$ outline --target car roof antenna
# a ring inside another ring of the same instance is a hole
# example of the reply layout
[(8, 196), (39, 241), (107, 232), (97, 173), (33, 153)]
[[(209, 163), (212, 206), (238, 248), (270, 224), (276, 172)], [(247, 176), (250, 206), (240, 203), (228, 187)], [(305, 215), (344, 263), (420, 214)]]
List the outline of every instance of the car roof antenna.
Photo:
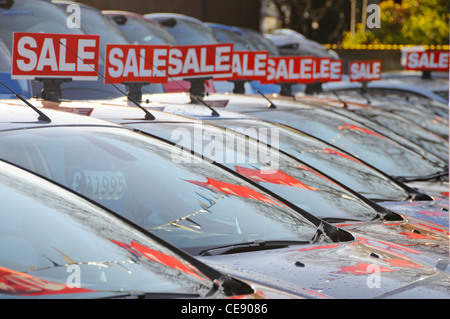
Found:
[[(220, 114), (212, 107), (208, 104), (200, 97), (196, 94), (190, 91), (189, 92), (191, 99), (194, 99), (206, 107), (212, 112), (211, 115), (214, 116), (220, 116)], [(182, 89), (187, 90), (183, 85), (176, 80), (171, 77), (170, 75), (163, 71), (156, 68), (155, 70), (158, 72), (162, 72)], [(204, 79), (199, 79), (197, 80), (193, 79), (195, 80), (191, 80), (191, 85), (194, 85), (197, 90), (199, 86), (199, 85), (203, 85)], [(155, 67), (154, 66), (146, 57), (139, 54), (139, 56), (152, 66), (153, 69)]]
[(8, 90), (12, 93), (19, 99), (23, 102), (28, 106), (34, 110), (39, 115), (38, 120), (41, 121), (50, 123), (51, 121), (51, 119), (45, 114), (40, 110), (37, 108), (24, 98), (15, 92), (1, 81), (0, 82), (1, 86), (2, 85)]
[(335, 90), (330, 91), (335, 95), (342, 104), (344, 109), (348, 109), (348, 105), (347, 104)]
[[(110, 81), (93, 67), (89, 64), (88, 64), (90, 68), (94, 71), (101, 77), (110, 84), (122, 94), (125, 96), (145, 113), (145, 119), (148, 120), (154, 120), (156, 119), (154, 115), (152, 114), (132, 97), (132, 96), (124, 92), (118, 87)], [(85, 61), (63, 43), (59, 41), (60, 44), (64, 46), (67, 50), (73, 54), (79, 59), (84, 62)]]

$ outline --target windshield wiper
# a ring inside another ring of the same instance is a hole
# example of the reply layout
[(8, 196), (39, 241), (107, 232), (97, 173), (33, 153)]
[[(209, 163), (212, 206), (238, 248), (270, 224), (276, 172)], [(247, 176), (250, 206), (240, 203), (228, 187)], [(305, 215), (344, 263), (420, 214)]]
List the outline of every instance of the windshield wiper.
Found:
[(110, 298), (132, 299), (182, 299), (186, 298), (189, 299), (194, 298), (198, 298), (202, 297), (198, 294), (192, 293), (175, 293), (153, 292), (131, 291), (124, 291), (122, 295), (119, 291), (117, 296), (114, 296)]
[(310, 241), (290, 240), (272, 240), (268, 241), (262, 240), (255, 240), (249, 242), (239, 243), (202, 250), (198, 255), (202, 256), (225, 255), (226, 254), (246, 252), (254, 251), (271, 249), (284, 248), (294, 245), (301, 245), (310, 244)]

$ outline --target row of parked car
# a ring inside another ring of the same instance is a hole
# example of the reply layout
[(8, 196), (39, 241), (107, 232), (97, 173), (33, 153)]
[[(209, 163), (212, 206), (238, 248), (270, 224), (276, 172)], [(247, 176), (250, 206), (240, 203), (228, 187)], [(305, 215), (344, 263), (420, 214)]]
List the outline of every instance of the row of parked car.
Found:
[[(66, 24), (70, 1), (18, 0), (6, 2), (0, 10), (1, 67), (0, 136), (0, 185), (4, 206), (0, 213), (0, 293), (2, 298), (221, 298), (289, 298), (364, 298), (450, 298), (448, 183), (448, 78), (420, 79), (420, 75), (399, 76), (363, 85), (343, 81), (324, 84), (311, 95), (307, 85), (293, 86), (290, 96), (280, 95), (283, 86), (245, 81), (242, 92), (234, 93), (236, 83), (206, 79), (195, 97), (188, 80), (143, 86), (137, 102), (126, 95), (127, 84), (112, 85), (103, 81), (73, 81), (61, 84), (62, 97), (56, 102), (42, 98), (43, 82), (11, 79), (11, 47), (14, 32), (100, 34), (100, 57), (104, 57), (105, 43), (184, 45), (231, 43), (246, 50), (266, 50), (275, 55), (282, 54), (272, 40), (252, 30), (207, 23), (183, 15), (154, 13), (145, 16), (123, 11), (101, 11), (80, 3), (82, 28), (68, 28)], [(411, 84), (411, 80), (438, 84), (435, 90)], [(440, 83), (447, 81), (446, 96)], [(321, 52), (338, 59), (334, 52)]]

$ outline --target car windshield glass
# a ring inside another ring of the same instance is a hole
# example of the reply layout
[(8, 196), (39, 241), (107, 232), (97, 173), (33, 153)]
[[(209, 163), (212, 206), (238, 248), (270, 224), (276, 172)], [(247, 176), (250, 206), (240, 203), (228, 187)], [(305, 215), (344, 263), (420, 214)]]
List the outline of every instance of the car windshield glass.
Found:
[[(158, 21), (164, 25), (167, 29), (174, 37), (179, 45), (192, 45), (211, 44), (218, 43), (218, 41), (215, 37), (211, 30), (202, 24), (197, 22), (184, 19), (177, 18), (173, 20), (169, 17), (155, 17), (154, 19)], [(166, 20), (175, 21), (176, 19), (176, 23), (165, 23)], [(147, 17), (153, 18), (151, 14)]]
[(251, 42), (243, 36), (237, 32), (232, 30), (228, 30), (224, 28), (211, 26), (213, 27), (211, 27), (214, 33), (218, 40), (222, 43), (233, 43), (233, 48), (237, 51), (241, 51), (256, 50), (256, 48), (252, 46)]
[(0, 9), (0, 36), (10, 52), (12, 52), (13, 34), (15, 32), (33, 32), (56, 33), (80, 34), (84, 32), (81, 29), (75, 28), (68, 28), (66, 24), (67, 18), (64, 12), (53, 5), (44, 1), (32, 1), (16, 0), (10, 9)]
[[(157, 123), (130, 124), (130, 125), (172, 141), (181, 147), (201, 152), (203, 156), (220, 163), (279, 195), (297, 206), (318, 217), (338, 218), (370, 221), (378, 216), (378, 212), (361, 199), (329, 179), (325, 176), (300, 162), (281, 153), (276, 149), (264, 148), (264, 145), (242, 135), (236, 135), (234, 131), (206, 125), (187, 123), (176, 123), (171, 126)], [(271, 130), (251, 128), (243, 131), (254, 133), (264, 140), (277, 139), (280, 134), (276, 129)]]
[(212, 287), (211, 280), (181, 256), (103, 209), (51, 183), (44, 181), (36, 176), (1, 162), (0, 167), (0, 191), (2, 195), (2, 208), (0, 212), (0, 287), (0, 293), (37, 295), (41, 296), (51, 294), (84, 294), (102, 291), (119, 292), (135, 291), (153, 293), (184, 293), (205, 295)]
[(410, 178), (429, 176), (433, 174), (441, 173), (446, 165), (442, 163), (435, 163), (428, 160), (416, 153), (402, 146), (396, 142), (361, 126), (361, 124), (350, 119), (328, 111), (318, 108), (312, 108), (308, 109), (272, 110), (255, 111), (251, 113), (268, 121), (273, 121), (290, 126), (319, 138), (337, 147), (342, 149), (381, 170), (392, 176)]
[[(394, 200), (403, 200), (409, 197), (409, 193), (387, 177), (364, 163), (327, 143), (292, 128), (267, 122), (254, 120), (212, 120), (211, 123), (249, 134), (253, 134), (264, 128), (271, 130), (278, 130), (277, 141), (274, 141), (279, 145), (279, 149), (301, 160), (315, 168), (363, 195), (368, 198), (375, 200), (387, 199)], [(254, 137), (258, 138), (257, 133)]]
[(259, 240), (293, 239), (298, 240), (310, 239), (315, 232), (315, 226), (296, 211), (288, 209), (285, 205), (234, 176), (205, 161), (201, 162), (179, 148), (131, 131), (119, 128), (69, 127), (53, 127), (3, 132), (0, 139), (0, 156), (63, 184), (119, 213), (163, 238), (193, 254), (210, 247)]
[(351, 111), (369, 119), (372, 121), (384, 126), (405, 137), (409, 140), (418, 145), (427, 151), (439, 157), (448, 162), (448, 155), (449, 145), (447, 140), (440, 136), (401, 116), (397, 116), (394, 114), (385, 112), (384, 110), (376, 109), (358, 109)]
[(435, 108), (433, 103), (427, 103), (424, 105), (414, 100), (413, 98), (409, 99), (402, 98), (395, 94), (378, 94), (371, 90), (370, 95), (361, 95), (360, 91), (346, 90), (342, 93), (339, 94), (343, 100), (353, 99), (358, 99), (358, 101), (369, 102), (377, 107), (387, 110), (393, 113), (404, 117), (415, 123), (420, 125), (441, 136), (448, 137), (448, 109), (443, 110), (441, 107)]
[(276, 56), (280, 55), (278, 49), (270, 40), (265, 38), (262, 34), (254, 30), (249, 29), (245, 28), (241, 28), (246, 34), (249, 38), (249, 39), (258, 50), (264, 51), (268, 51), (270, 56)]
[(176, 46), (177, 43), (173, 36), (166, 30), (164, 28), (144, 19), (126, 16), (126, 22), (122, 24), (118, 24), (120, 28), (130, 42), (134, 44), (160, 44)]
[(6, 48), (2, 42), (0, 42), (0, 72), (10, 72), (11, 70), (11, 62), (9, 53)]
[[(115, 22), (109, 17), (102, 14), (99, 10), (85, 6), (80, 6), (81, 10), (80, 16), (81, 18), (80, 24), (84, 31), (89, 34), (96, 34), (100, 35), (100, 56), (105, 57), (106, 48), (106, 44), (129, 44), (129, 42)], [(53, 3), (66, 13), (67, 6), (71, 4), (66, 2), (60, 3), (56, 1)]]

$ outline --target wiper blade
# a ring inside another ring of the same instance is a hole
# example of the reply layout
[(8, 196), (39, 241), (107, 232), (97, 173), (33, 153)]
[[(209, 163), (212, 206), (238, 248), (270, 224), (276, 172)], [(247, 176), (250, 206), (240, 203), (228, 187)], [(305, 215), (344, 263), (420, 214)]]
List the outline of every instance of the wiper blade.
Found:
[(192, 293), (179, 293), (153, 292), (131, 291), (124, 291), (122, 296), (118, 291), (119, 296), (115, 296), (112, 298), (134, 299), (181, 299), (185, 298), (189, 299), (194, 298), (198, 298), (202, 297), (198, 294)]
[(301, 245), (310, 244), (310, 241), (290, 240), (272, 240), (268, 241), (262, 240), (257, 240), (253, 241), (234, 244), (213, 248), (203, 250), (198, 254), (201, 256), (207, 256), (220, 255), (245, 252), (263, 250), (272, 249), (283, 248), (294, 245)]

